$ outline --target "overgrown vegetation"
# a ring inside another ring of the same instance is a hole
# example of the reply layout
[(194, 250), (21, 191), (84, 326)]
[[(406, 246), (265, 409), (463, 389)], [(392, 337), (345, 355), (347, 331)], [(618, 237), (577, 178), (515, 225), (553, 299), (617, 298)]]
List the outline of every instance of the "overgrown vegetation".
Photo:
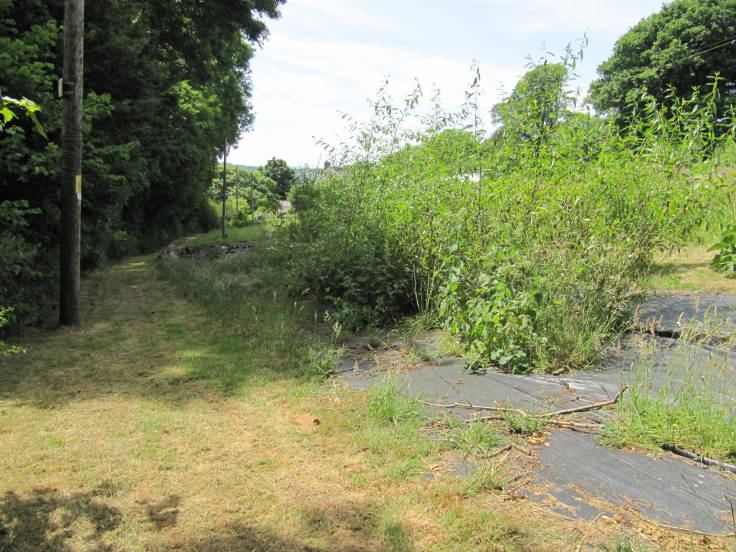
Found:
[[(100, 267), (108, 260), (160, 247), (182, 234), (213, 228), (217, 220), (205, 196), (216, 160), (226, 140), (231, 143), (252, 121), (249, 63), (255, 44), (267, 36), (264, 18), (277, 17), (283, 0), (208, 2), (206, 8), (194, 1), (102, 0), (86, 3), (85, 36), (83, 189), (82, 194), (81, 269)], [(0, 2), (0, 84), (2, 88), (0, 150), (0, 249), (10, 242), (24, 253), (4, 258), (0, 276), (0, 306), (15, 306), (10, 323), (15, 326), (27, 324), (54, 325), (57, 281), (61, 118), (62, 100), (57, 97), (57, 80), (61, 74), (64, 1), (17, 0)], [(17, 116), (24, 109), (29, 117)]]
[(478, 362), (512, 372), (569, 370), (590, 366), (626, 321), (629, 306), (656, 253), (720, 231), (734, 216), (724, 171), (719, 171), (719, 152), (732, 146), (732, 119), (713, 117), (718, 97), (717, 81), (685, 98), (671, 97), (665, 106), (646, 94), (637, 98), (625, 128), (577, 110), (568, 82), (577, 57), (570, 52), (558, 63), (536, 63), (504, 102), (493, 111), (500, 126), (493, 134), (483, 124), (479, 108), (480, 76), (476, 74), (459, 113), (445, 113), (439, 98), (422, 110), (420, 88), (397, 104), (383, 88), (374, 104), (374, 118), (366, 124), (351, 123), (351, 144), (333, 152), (333, 164), (314, 185), (309, 200), (281, 235), (288, 250), (291, 291), (313, 294), (333, 307), (331, 315), (348, 329), (388, 323), (409, 312), (421, 312), (455, 333)]
[[(3, 358), (0, 376), (0, 444), (6, 453), (0, 487), (0, 547), (16, 550), (52, 549), (61, 541), (70, 551), (98, 547), (123, 550), (322, 549), (326, 550), (559, 551), (584, 538), (590, 547), (612, 541), (621, 525), (601, 522), (592, 532), (588, 521), (563, 518), (513, 497), (514, 469), (527, 469), (504, 456), (492, 456), (503, 443), (494, 427), (480, 423), (431, 428), (420, 403), (401, 392), (400, 380), (391, 377), (365, 394), (321, 381), (334, 359), (320, 314), (284, 293), (281, 252), (264, 239), (251, 254), (212, 261), (167, 260), (160, 279), (154, 257), (133, 258), (85, 278), (82, 327), (58, 332), (34, 332), (21, 341), (28, 353)], [(453, 457), (479, 464), (477, 471), (461, 478), (451, 472)], [(688, 550), (688, 540), (662, 536), (667, 550)], [(182, 242), (194, 245), (218, 242), (215, 232)], [(265, 233), (261, 225), (232, 230), (257, 238)]]

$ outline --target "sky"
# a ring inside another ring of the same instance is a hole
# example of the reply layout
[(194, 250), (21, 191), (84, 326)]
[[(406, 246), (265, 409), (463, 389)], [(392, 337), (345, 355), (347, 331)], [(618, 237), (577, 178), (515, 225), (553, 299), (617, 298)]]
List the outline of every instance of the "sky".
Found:
[(662, 9), (661, 0), (286, 0), (280, 19), (268, 21), (270, 36), (256, 52), (251, 64), (255, 123), (228, 156), (228, 162), (244, 165), (262, 165), (273, 156), (285, 160), (291, 167), (321, 166), (328, 157), (316, 139), (335, 145), (346, 132), (342, 112), (363, 121), (371, 115), (369, 103), (385, 80), (392, 96), (401, 100), (420, 82), (426, 99), (439, 88), (446, 108), (451, 111), (461, 104), (472, 77), (471, 66), (475, 61), (480, 68), (482, 89), (481, 110), (486, 114), (528, 69), (529, 57), (537, 61), (546, 51), (551, 62), (560, 57), (569, 43), (577, 49), (584, 36), (588, 38), (573, 86), (585, 92), (596, 75), (597, 66), (611, 56), (616, 40), (640, 20)]

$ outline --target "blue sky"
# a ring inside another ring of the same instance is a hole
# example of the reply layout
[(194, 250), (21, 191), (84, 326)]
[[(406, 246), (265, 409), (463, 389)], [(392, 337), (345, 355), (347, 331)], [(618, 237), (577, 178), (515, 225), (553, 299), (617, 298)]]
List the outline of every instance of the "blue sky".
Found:
[(315, 142), (315, 136), (333, 144), (344, 131), (340, 111), (361, 119), (368, 118), (368, 99), (373, 97), (382, 82), (388, 78), (390, 92), (399, 99), (412, 90), (416, 78), (422, 85), (427, 96), (434, 85), (440, 89), (449, 110), (460, 104), (471, 77), (470, 66), (474, 60), (479, 63), (484, 91), (482, 107), (486, 113), (501, 97), (501, 89), (509, 92), (526, 70), (527, 56), (538, 59), (545, 49), (560, 55), (568, 43), (576, 44), (587, 34), (588, 41), (575, 85), (586, 91), (598, 65), (610, 56), (616, 39), (643, 18), (661, 9), (663, 0), (370, 0), (287, 0), (279, 20), (269, 22), (270, 36), (252, 61), (253, 99), (256, 118), (252, 131), (245, 134), (227, 160), (237, 164), (262, 165), (273, 156), (285, 159), (291, 166), (318, 166), (327, 158)]

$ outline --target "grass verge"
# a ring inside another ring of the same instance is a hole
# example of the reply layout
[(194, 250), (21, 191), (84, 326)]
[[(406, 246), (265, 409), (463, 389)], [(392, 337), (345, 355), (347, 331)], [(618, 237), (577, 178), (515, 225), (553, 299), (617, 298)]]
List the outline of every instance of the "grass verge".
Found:
[(713, 251), (708, 251), (708, 245), (690, 245), (668, 254), (664, 254), (655, 260), (652, 273), (646, 283), (648, 288), (655, 289), (676, 291), (680, 290), (736, 294), (736, 280), (714, 270), (711, 265), (714, 255)]

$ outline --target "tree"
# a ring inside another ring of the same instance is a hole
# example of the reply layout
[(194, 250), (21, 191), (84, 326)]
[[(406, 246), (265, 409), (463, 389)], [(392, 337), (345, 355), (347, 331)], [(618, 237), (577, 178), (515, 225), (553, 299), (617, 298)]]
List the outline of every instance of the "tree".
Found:
[(675, 96), (682, 98), (688, 97), (694, 87), (706, 84), (708, 77), (717, 74), (724, 78), (719, 85), (721, 96), (718, 107), (719, 113), (723, 113), (726, 107), (733, 104), (736, 91), (736, 0), (674, 0), (656, 13), (640, 21), (615, 43), (613, 55), (598, 67), (599, 77), (591, 86), (589, 99), (598, 111), (624, 115), (629, 114), (632, 104), (645, 89), (659, 102), (668, 103), (671, 93), (667, 90), (671, 86)]
[(224, 240), (227, 236), (226, 231), (226, 204), (228, 195), (227, 188), (227, 160), (228, 146), (226, 141), (224, 145), (223, 156), (222, 185), (221, 202), (222, 200), (221, 221), (221, 236)]
[(260, 169), (263, 174), (276, 182), (278, 186), (277, 193), (281, 199), (285, 199), (289, 191), (295, 180), (296, 174), (294, 170), (289, 167), (285, 161), (274, 157), (267, 162), (265, 166)]
[[(83, 128), (84, 136), (82, 170), (84, 177), (81, 232), (81, 270), (91, 269), (111, 258), (152, 250), (182, 234), (213, 228), (217, 221), (206, 195), (225, 141), (232, 143), (252, 122), (250, 63), (255, 45), (267, 38), (266, 18), (277, 17), (282, 0), (97, 0), (86, 3)], [(19, 226), (0, 216), (0, 236), (10, 233), (14, 241), (38, 252), (30, 267), (4, 279), (8, 273), (0, 269), (0, 305), (14, 305), (11, 323), (46, 324), (53, 320), (59, 274), (57, 241), (60, 230), (59, 192), (61, 179), (59, 142), (62, 110), (56, 91), (61, 68), (62, 25), (65, 0), (0, 0), (0, 81), (3, 95), (9, 98), (32, 98), (41, 110), (35, 113), (50, 137), (47, 141), (35, 130), (32, 116), (20, 116), (21, 107), (4, 99), (0, 105), (0, 120), (5, 121), (9, 111), (16, 114), (0, 134), (0, 203), (26, 201), (28, 210), (28, 225)]]
[[(277, 183), (262, 173), (245, 169), (232, 165), (228, 165), (227, 170), (228, 208), (230, 212), (228, 219), (237, 225), (245, 222), (244, 213), (239, 210), (239, 199), (245, 200), (245, 208), (252, 221), (257, 211), (274, 212), (278, 210)], [(220, 165), (218, 174), (212, 179), (208, 197), (214, 201), (221, 201), (223, 188), (222, 167)], [(235, 200), (235, 205), (231, 204)]]
[(247, 203), (252, 220), (254, 220), (256, 211), (260, 209), (267, 212), (275, 212), (278, 208), (278, 183), (272, 179), (259, 172), (240, 170), (239, 173), (241, 180), (240, 186), (244, 197)]
[(501, 130), (506, 137), (516, 143), (524, 143), (532, 145), (537, 151), (563, 119), (569, 115), (572, 101), (566, 90), (569, 74), (568, 69), (564, 63), (554, 63), (550, 64), (545, 61), (543, 64), (535, 64), (518, 82), (509, 96), (502, 102), (494, 106), (493, 111), (494, 120), (501, 125)]

